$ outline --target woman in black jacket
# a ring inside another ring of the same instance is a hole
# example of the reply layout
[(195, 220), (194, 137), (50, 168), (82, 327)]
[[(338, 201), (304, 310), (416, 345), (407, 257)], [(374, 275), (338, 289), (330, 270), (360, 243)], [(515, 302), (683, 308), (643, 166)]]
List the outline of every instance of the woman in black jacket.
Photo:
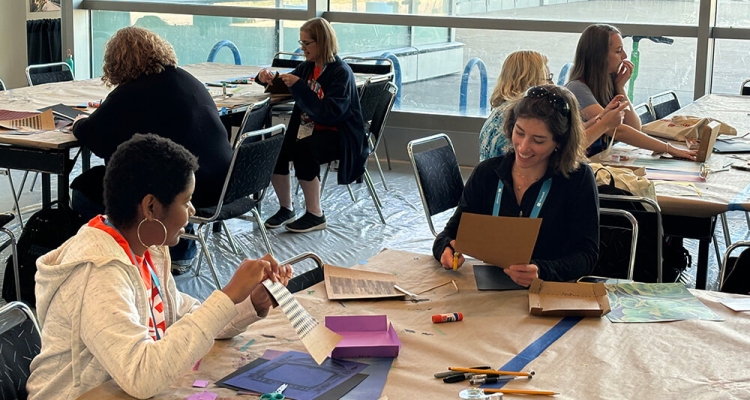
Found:
[[(284, 84), (288, 86), (295, 103), (283, 146), (272, 179), (272, 183), (280, 203), (280, 210), (265, 222), (267, 228), (276, 228), (286, 224), (287, 231), (295, 232), (306, 232), (326, 228), (326, 221), (320, 203), (320, 165), (339, 159), (338, 184), (349, 184), (363, 174), (368, 152), (364, 126), (355, 79), (350, 67), (337, 56), (338, 48), (335, 32), (325, 19), (315, 18), (306, 22), (300, 29), (300, 44), (306, 60), (290, 73), (279, 75)], [(305, 197), (306, 213), (295, 221), (291, 195), (290, 162), (294, 163), (295, 175), (299, 181)], [(270, 84), (274, 74), (265, 69), (258, 74), (257, 81), (263, 84)]]
[[(575, 98), (567, 89), (553, 85), (531, 87), (522, 99), (511, 105), (503, 125), (505, 134), (512, 145), (504, 155), (488, 159), (477, 166), (467, 182), (460, 202), (453, 216), (433, 244), (433, 255), (447, 270), (453, 267), (455, 239), (462, 213), (467, 212), (478, 214), (517, 217), (538, 217), (543, 219), (530, 264), (514, 265), (503, 270), (519, 285), (529, 286), (534, 278), (557, 281), (573, 280), (589, 273), (597, 261), (599, 246), (599, 217), (598, 194), (593, 174), (589, 166), (580, 162), (584, 159), (585, 137)], [(458, 266), (465, 260), (459, 255)]]

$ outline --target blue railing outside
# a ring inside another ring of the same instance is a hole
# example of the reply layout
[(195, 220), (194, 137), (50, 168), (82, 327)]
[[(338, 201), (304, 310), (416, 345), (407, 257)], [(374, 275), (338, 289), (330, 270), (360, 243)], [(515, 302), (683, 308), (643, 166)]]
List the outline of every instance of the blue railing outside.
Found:
[(469, 60), (464, 70), (461, 82), (459, 104), (459, 113), (464, 115), (466, 114), (468, 99), (468, 89), (470, 74), (475, 65), (476, 65), (480, 73), (480, 110), (483, 115), (487, 115), (487, 100), (488, 82), (486, 66), (482, 60), (476, 57)]
[[(400, 63), (397, 57), (393, 53), (389, 52), (385, 52), (379, 57), (389, 59), (393, 63), (395, 78), (395, 83), (398, 89), (394, 103), (395, 108), (400, 108), (402, 95), (402, 76)], [(379, 65), (383, 62), (378, 62)]]
[(232, 42), (228, 40), (221, 40), (213, 46), (209, 53), (208, 57), (207, 62), (213, 62), (219, 50), (224, 47), (228, 47), (232, 51), (234, 58), (235, 65), (242, 65), (241, 56), (239, 50), (236, 45)]
[(562, 68), (558, 77), (557, 85), (562, 86), (566, 83), (566, 79), (568, 75), (569, 70), (573, 65), (573, 63), (566, 63)]

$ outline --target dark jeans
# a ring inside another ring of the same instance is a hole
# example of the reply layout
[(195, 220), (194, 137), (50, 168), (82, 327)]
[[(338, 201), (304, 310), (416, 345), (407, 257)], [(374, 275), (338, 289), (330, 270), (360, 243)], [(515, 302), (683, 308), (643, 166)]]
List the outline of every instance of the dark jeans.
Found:
[[(72, 208), (82, 216), (87, 221), (100, 214), (105, 214), (105, 210), (104, 206), (90, 199), (79, 190), (73, 188), (72, 192), (71, 203)], [(181, 265), (187, 265), (191, 263), (197, 252), (197, 246), (194, 240), (184, 239), (180, 239), (178, 244), (169, 248), (171, 258), (173, 263)], [(185, 229), (187, 233), (194, 233), (194, 224), (188, 223)]]
[(274, 174), (285, 175), (289, 175), (289, 162), (293, 161), (296, 176), (298, 180), (311, 181), (320, 176), (320, 165), (339, 159), (340, 144), (341, 140), (341, 133), (333, 130), (315, 130), (312, 135), (300, 140), (296, 141), (290, 145), (285, 141), (278, 158), (276, 166), (274, 170)]

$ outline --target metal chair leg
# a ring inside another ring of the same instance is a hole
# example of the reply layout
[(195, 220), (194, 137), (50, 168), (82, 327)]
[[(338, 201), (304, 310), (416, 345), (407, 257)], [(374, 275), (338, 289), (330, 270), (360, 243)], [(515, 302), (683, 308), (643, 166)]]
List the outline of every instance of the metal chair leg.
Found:
[(364, 174), (364, 179), (372, 198), (382, 223), (387, 224), (381, 210), (381, 205), (376, 193), (370, 176), (366, 168)]
[(392, 170), (391, 164), (391, 160), (389, 154), (387, 143), (387, 141), (385, 136), (384, 133), (382, 139), (383, 143), (383, 147), (384, 145), (386, 155), (388, 170)]
[(376, 152), (371, 153), (374, 157), (379, 174), (383, 183), (384, 188), (387, 192), (389, 190), (385, 179), (383, 171), (380, 164), (378, 156)]
[(745, 214), (748, 230), (750, 230), (750, 212), (746, 211), (745, 210)]
[(348, 183), (346, 186), (351, 199), (352, 199), (352, 202), (356, 202), (357, 201), (355, 196), (352, 190), (350, 185)]
[(223, 228), (229, 242), (234, 253), (238, 255), (242, 255), (241, 254), (237, 247), (234, 239), (225, 222), (226, 221), (221, 221), (221, 225)]
[(39, 172), (36, 172), (32, 181), (31, 187), (29, 190), (29, 192), (33, 192), (35, 187), (35, 185), (39, 176)]
[[(217, 289), (221, 289), (221, 285), (218, 277), (212, 257), (204, 239), (204, 235), (201, 234), (199, 230), (197, 230), (199, 239), (201, 245), (205, 251), (205, 255), (208, 263), (209, 264), (209, 268), (215, 282)], [(206, 235), (210, 229), (210, 225), (206, 225)]]
[(714, 234), (712, 239), (714, 246), (714, 248), (718, 264), (718, 265), (722, 265), (722, 256), (719, 247), (716, 234)]
[(14, 235), (9, 229), (5, 228), (0, 228), (0, 230), (9, 236), (11, 243), (11, 248), (13, 263), (13, 269), (15, 285), (16, 297), (16, 301), (21, 301), (21, 294), (20, 283), (19, 270), (17, 248), (17, 243)]
[(261, 220), (260, 214), (258, 213), (256, 209), (252, 209), (251, 211), (254, 217), (257, 222), (262, 237), (267, 247), (268, 251), (271, 256), (275, 258), (275, 256), (267, 234), (266, 228), (265, 227)]
[(12, 196), (14, 201), (14, 207), (13, 211), (18, 215), (21, 231), (24, 227), (21, 210), (18, 202), (19, 198), (15, 189), (12, 178), (10, 169), (6, 169), (6, 171), (8, 178)]

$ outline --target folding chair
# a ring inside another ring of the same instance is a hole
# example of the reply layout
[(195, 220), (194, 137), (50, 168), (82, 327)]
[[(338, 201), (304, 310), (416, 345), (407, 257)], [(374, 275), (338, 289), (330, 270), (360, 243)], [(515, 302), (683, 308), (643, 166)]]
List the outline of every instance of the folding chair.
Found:
[[(53, 63), (30, 65), (25, 70), (26, 75), (29, 86), (58, 82), (70, 81), (74, 80), (73, 72), (68, 64), (64, 62), (56, 62)], [(33, 72), (36, 70), (41, 70), (43, 71)]]
[[(666, 91), (653, 96), (650, 96), (648, 100), (648, 105), (653, 111), (655, 119), (661, 119), (678, 110), (681, 108), (678, 97), (674, 91)], [(660, 101), (667, 97), (668, 99), (664, 101)]]
[(740, 95), (746, 96), (750, 95), (750, 79), (746, 79), (742, 84), (740, 88)]
[(279, 263), (281, 265), (289, 264), (292, 265), (296, 264), (303, 260), (310, 259), (316, 263), (316, 267), (292, 278), (288, 283), (287, 288), (291, 293), (296, 293), (324, 280), (324, 264), (319, 256), (311, 252), (305, 252)]
[[(407, 145), (407, 149), (429, 227), (434, 236), (438, 236), (432, 221), (432, 216), (439, 214), (458, 205), (464, 188), (464, 183), (460, 171), (452, 143), (446, 134), (442, 133), (427, 137), (410, 141)], [(414, 152), (414, 147), (428, 144), (434, 145), (429, 149), (419, 152)], [(445, 145), (438, 147), (434, 147), (435, 142), (445, 141)]]
[(30, 371), (30, 362), (41, 352), (41, 331), (34, 315), (26, 304), (15, 301), (0, 308), (0, 360), (5, 360), (3, 367), (3, 372), (0, 376), (0, 399), (26, 399), (28, 395), (26, 388), (26, 384)]
[(648, 103), (642, 103), (635, 106), (634, 109), (640, 120), (642, 125), (652, 122), (656, 120), (654, 113)]
[[(230, 244), (236, 254), (240, 253), (229, 230), (223, 222), (228, 219), (237, 218), (256, 222), (269, 253), (273, 256), (273, 251), (264, 226), (256, 207), (261, 202), (270, 183), (274, 167), (281, 149), (286, 129), (283, 123), (270, 128), (242, 134), (235, 144), (233, 155), (220, 197), (217, 206), (196, 209), (196, 214), (188, 220), (198, 225), (195, 234), (183, 234), (182, 237), (198, 241), (201, 246), (201, 256), (199, 256), (195, 274), (199, 276), (202, 256), (205, 255), (217, 288), (221, 287), (212, 257), (206, 245), (205, 238), (208, 234), (210, 226), (213, 222), (222, 222)], [(205, 234), (200, 230), (205, 227)]]
[(750, 271), (745, 270), (750, 263), (750, 260), (747, 259), (748, 255), (746, 250), (743, 250), (738, 257), (731, 257), (732, 252), (736, 249), (741, 247), (750, 248), (750, 241), (738, 241), (727, 247), (723, 257), (723, 262), (721, 263), (718, 280), (719, 286), (719, 291), (731, 293), (743, 294), (747, 295), (750, 290), (750, 281), (748, 278)]
[[(380, 88), (376, 88), (364, 91), (362, 95), (367, 96), (368, 103), (371, 99), (374, 105), (375, 103), (373, 117), (367, 134), (367, 138), (370, 143), (368, 157), (374, 154), (380, 141), (387, 119), (396, 97), (397, 89), (396, 85), (389, 81), (382, 81), (384, 87)], [(382, 203), (377, 194), (367, 167), (367, 161), (365, 161), (363, 179), (373, 200), (382, 223), (386, 223), (385, 219), (382, 213)], [(321, 181), (321, 196), (331, 168), (331, 163), (329, 163)], [(353, 201), (356, 201), (349, 185), (346, 186)], [(377, 164), (385, 187), (385, 180), (379, 164)]]
[[(598, 277), (617, 278), (624, 278), (629, 280), (633, 280), (636, 256), (636, 252), (638, 239), (638, 222), (633, 214), (627, 211), (619, 209), (600, 208), (600, 217), (605, 216), (617, 217), (626, 219), (630, 223), (631, 239), (629, 250), (629, 254), (624, 276), (618, 273), (613, 275), (611, 269), (612, 265), (608, 265), (607, 270), (603, 269), (603, 265), (598, 262), (591, 274)], [(609, 243), (604, 243), (600, 234), (600, 256), (599, 260), (602, 261), (602, 256), (609, 251)], [(622, 249), (613, 249), (615, 253), (620, 253)], [(604, 224), (599, 225), (604, 227)], [(620, 267), (618, 265), (613, 267)]]
[(13, 263), (13, 271), (15, 283), (16, 299), (21, 299), (20, 279), (17, 249), (17, 242), (14, 234), (5, 226), (14, 219), (14, 215), (10, 213), (2, 213), (0, 216), (0, 231), (6, 234), (9, 238), (9, 240), (0, 246), (0, 251), (10, 244)]
[(23, 220), (19, 204), (20, 194), (16, 192), (11, 173), (10, 169), (0, 169), (0, 175), (5, 175), (7, 176), (14, 205), (13, 210), (17, 215), (19, 219), (19, 223), (22, 230), (23, 228)]
[(0, 91), (2, 91), (6, 90), (6, 86), (2, 80), (1, 78), (0, 81)]
[[(653, 270), (656, 270), (656, 282), (663, 283), (662, 256), (663, 230), (661, 209), (655, 201), (646, 197), (603, 194), (599, 193), (600, 203), (601, 208), (624, 210), (633, 215), (642, 229), (637, 230), (637, 239), (636, 244), (640, 247), (635, 250), (635, 263), (640, 268), (632, 274), (634, 280), (644, 282), (654, 282)], [(621, 222), (606, 218), (606, 213), (600, 217), (600, 225), (611, 227), (622, 227)]]
[(232, 135), (230, 142), (234, 146), (236, 139), (240, 137), (245, 133), (263, 129), (267, 122), (269, 117), (271, 108), (270, 103), (270, 97), (256, 104), (253, 108), (246, 111), (237, 133)]

